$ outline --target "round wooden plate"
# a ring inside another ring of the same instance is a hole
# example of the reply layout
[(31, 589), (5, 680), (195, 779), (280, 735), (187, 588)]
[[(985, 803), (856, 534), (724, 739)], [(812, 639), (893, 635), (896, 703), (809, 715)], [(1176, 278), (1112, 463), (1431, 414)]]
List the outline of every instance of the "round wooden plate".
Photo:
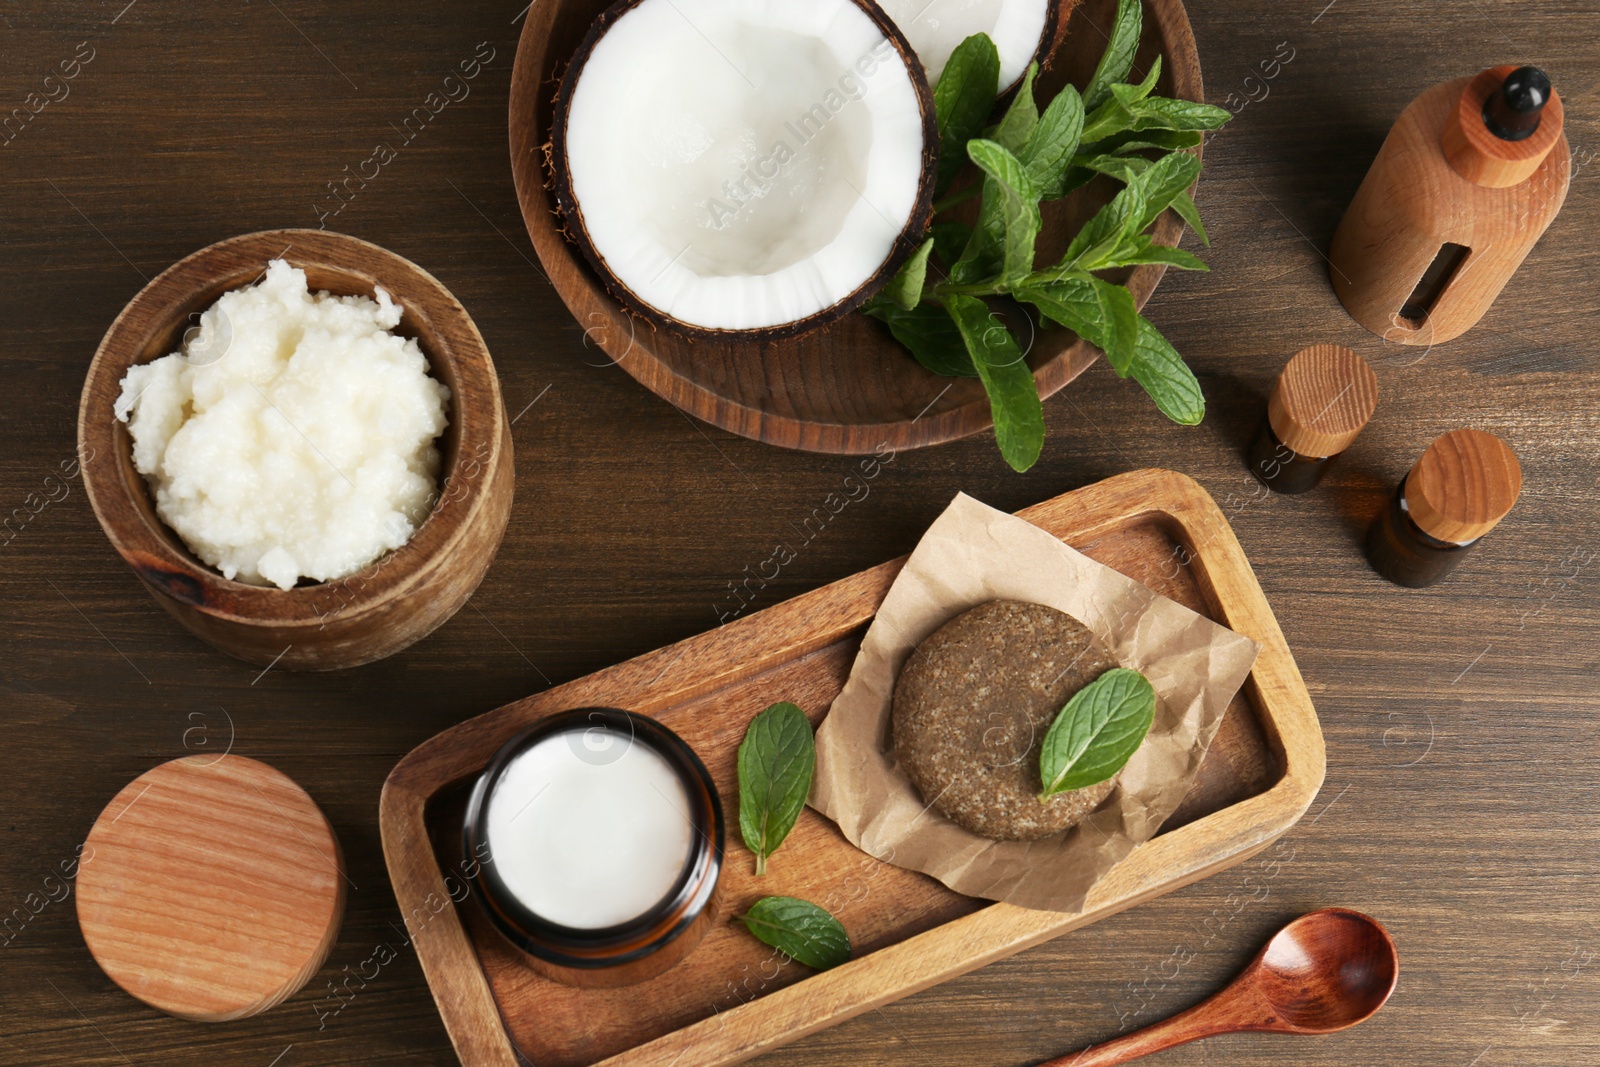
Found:
[[(555, 86), (585, 32), (612, 0), (550, 0), (529, 10), (515, 61), (509, 107), (512, 167), (525, 224), (549, 278), (593, 344), (646, 387), (687, 412), (726, 430), (780, 446), (820, 452), (861, 454), (887, 447), (903, 449), (942, 443), (985, 430), (993, 425), (987, 396), (976, 380), (940, 377), (925, 370), (874, 321), (855, 313), (820, 331), (781, 342), (694, 342), (627, 315), (562, 233), (542, 148), (548, 141)], [(1143, 72), (1158, 53), (1164, 57), (1159, 93), (1202, 101), (1201, 67), (1182, 0), (1146, 0), (1145, 34), (1135, 68)], [(1067, 0), (1066, 32), (1059, 35), (1038, 95), (1045, 102), (1065, 83), (1085, 84), (1103, 51), (1116, 0)], [(1099, 355), (1099, 351), (1058, 326), (1028, 330), (1019, 331), (1042, 396), (1048, 397), (1079, 376)], [(1039, 253), (1044, 261), (1060, 257), (1075, 231), (1115, 192), (1110, 181), (1097, 181), (1060, 201), (1047, 203)], [(1126, 279), (1140, 307), (1152, 293), (1166, 268), (1149, 264), (1135, 269)], [(1174, 246), (1182, 235), (1183, 222), (1167, 211), (1156, 224), (1154, 240)]]

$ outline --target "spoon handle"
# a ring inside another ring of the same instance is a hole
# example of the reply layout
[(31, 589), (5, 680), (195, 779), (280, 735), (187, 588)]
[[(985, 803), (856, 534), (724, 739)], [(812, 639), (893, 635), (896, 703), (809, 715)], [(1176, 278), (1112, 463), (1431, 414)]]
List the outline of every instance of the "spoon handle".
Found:
[(1111, 1067), (1203, 1038), (1242, 1030), (1263, 1029), (1276, 1021), (1272, 1012), (1250, 995), (1247, 987), (1230, 987), (1208, 1000), (1168, 1019), (1100, 1045), (1087, 1048), (1043, 1063), (1037, 1067)]

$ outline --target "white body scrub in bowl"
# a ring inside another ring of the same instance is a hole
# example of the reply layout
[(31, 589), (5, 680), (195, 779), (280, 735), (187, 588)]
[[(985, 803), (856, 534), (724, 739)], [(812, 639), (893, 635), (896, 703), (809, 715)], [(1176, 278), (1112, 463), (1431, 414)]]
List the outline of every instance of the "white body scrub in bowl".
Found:
[(273, 259), (261, 282), (223, 295), (188, 333), (179, 352), (128, 369), (114, 410), (132, 436), (134, 464), (152, 489), (157, 513), (198, 557), (235, 581), (291, 589), (303, 578), (325, 582), (352, 575), (408, 541), (434, 505), (440, 459), (435, 440), (446, 428), (449, 388), (428, 375), (428, 362), (416, 341), (395, 335), (403, 310), (379, 287), (374, 298), (311, 293), (303, 271)]

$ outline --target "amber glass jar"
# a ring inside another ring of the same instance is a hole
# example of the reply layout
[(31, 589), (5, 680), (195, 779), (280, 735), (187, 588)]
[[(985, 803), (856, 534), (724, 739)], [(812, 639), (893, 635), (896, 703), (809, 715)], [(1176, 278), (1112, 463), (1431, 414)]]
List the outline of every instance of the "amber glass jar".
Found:
[(468, 863), (479, 867), (477, 899), (490, 921), (539, 973), (568, 985), (605, 988), (632, 984), (658, 975), (688, 956), (714, 920), (725, 830), (719, 795), (703, 762), (674, 732), (652, 719), (616, 708), (586, 708), (550, 715), (505, 743), (476, 782), (466, 810), (463, 842)]
[(1307, 347), (1290, 360), (1276, 381), (1268, 403), (1267, 417), (1247, 453), (1251, 471), (1268, 487), (1280, 493), (1301, 493), (1318, 486), (1334, 458), (1355, 442), (1375, 411), (1378, 394), (1375, 372), (1357, 353), (1341, 346), (1324, 344)]
[(1318, 485), (1335, 457), (1318, 457), (1302, 456), (1281, 441), (1274, 432), (1270, 421), (1264, 421), (1250, 448), (1248, 455), (1251, 471), (1269, 488), (1284, 494), (1297, 494), (1311, 490)]
[(1436, 440), (1401, 483), (1371, 527), (1367, 541), (1367, 555), (1374, 569), (1397, 584), (1415, 588), (1430, 586), (1450, 574), (1473, 547), (1510, 511), (1521, 491), (1521, 469), (1510, 448), (1492, 434), (1470, 429), (1454, 431)]
[(1478, 542), (1454, 543), (1433, 537), (1421, 529), (1411, 518), (1405, 497), (1406, 483), (1404, 479), (1384, 511), (1372, 525), (1367, 542), (1367, 553), (1374, 570), (1397, 584), (1415, 588), (1431, 586), (1452, 572), (1470, 548)]

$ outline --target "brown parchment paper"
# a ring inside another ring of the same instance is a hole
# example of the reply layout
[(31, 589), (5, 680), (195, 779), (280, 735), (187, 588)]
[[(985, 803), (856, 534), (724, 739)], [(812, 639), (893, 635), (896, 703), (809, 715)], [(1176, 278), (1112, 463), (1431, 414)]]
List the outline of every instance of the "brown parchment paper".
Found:
[[(880, 859), (930, 875), (959, 893), (1044, 910), (1079, 912), (1091, 888), (1118, 862), (1151, 837), (1187, 794), (1230, 701), (1254, 664), (1256, 643), (1213, 622), (1074, 550), (1040, 528), (961, 494), (930, 527), (897, 578), (864, 639), (848, 681), (817, 732), (817, 764), (810, 804), (836, 822), (851, 843)], [(1147, 675), (1160, 698), (1154, 725), (1105, 803), (1084, 823), (1064, 834), (1031, 842), (993, 842), (960, 828), (932, 810), (896, 765), (890, 731), (891, 698), (899, 670), (919, 642), (956, 615), (995, 598), (1047, 604), (1082, 621), (1122, 664)]]

